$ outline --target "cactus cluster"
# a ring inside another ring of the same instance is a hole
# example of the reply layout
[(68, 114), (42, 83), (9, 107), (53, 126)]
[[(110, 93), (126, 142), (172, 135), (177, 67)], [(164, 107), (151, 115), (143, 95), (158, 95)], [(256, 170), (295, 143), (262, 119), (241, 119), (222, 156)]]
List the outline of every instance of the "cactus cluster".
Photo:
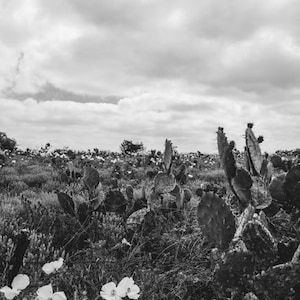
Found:
[(140, 210), (133, 209), (133, 214), (128, 217), (127, 224), (131, 226), (133, 225), (138, 226), (142, 224), (147, 216), (147, 214), (153, 213), (160, 214), (162, 213), (166, 216), (177, 220), (181, 220), (185, 217), (184, 213), (192, 197), (192, 193), (189, 189), (182, 187), (181, 183), (187, 181), (182, 179), (186, 175), (185, 173), (186, 169), (181, 167), (179, 173), (173, 174), (173, 159), (174, 159), (172, 142), (169, 140), (165, 140), (165, 147), (163, 159), (163, 170), (158, 172), (154, 177), (149, 176), (139, 193), (141, 196), (137, 198), (137, 193), (131, 188), (126, 189), (127, 198), (134, 203), (135, 208), (140, 199), (144, 199), (147, 204), (147, 208), (140, 207)]
[[(263, 141), (262, 137), (256, 138), (252, 130), (253, 124), (249, 123), (246, 130), (245, 167), (237, 165), (234, 154), (234, 142), (228, 142), (223, 128), (219, 128), (217, 132), (218, 147), (221, 164), (225, 172), (229, 189), (231, 203), (212, 194), (205, 194), (202, 198), (198, 208), (198, 221), (208, 239), (216, 245), (223, 253), (215, 268), (215, 278), (225, 290), (231, 291), (232, 299), (284, 299), (296, 285), (300, 279), (299, 258), (300, 247), (299, 245), (291, 260), (281, 263), (279, 248), (282, 244), (271, 223), (267, 216), (275, 204), (280, 204), (282, 208), (297, 211), (300, 206), (300, 186), (299, 182), (300, 176), (300, 165), (294, 166), (285, 174), (281, 172), (274, 176), (274, 167), (267, 154), (263, 156), (259, 144)], [(236, 208), (233, 213), (231, 205)], [(276, 219), (273, 212), (272, 216)]]

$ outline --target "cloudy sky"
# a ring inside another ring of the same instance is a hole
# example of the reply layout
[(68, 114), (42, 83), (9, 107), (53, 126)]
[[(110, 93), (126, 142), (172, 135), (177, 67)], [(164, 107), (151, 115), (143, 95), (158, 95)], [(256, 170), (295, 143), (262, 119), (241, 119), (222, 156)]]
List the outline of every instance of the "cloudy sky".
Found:
[(143, 142), (147, 149), (162, 149), (166, 138), (171, 139), (180, 151), (216, 152), (216, 131), (219, 126), (224, 127), (229, 139), (236, 141), (238, 150), (244, 146), (243, 136), (247, 122), (254, 122), (254, 133), (264, 136), (263, 150), (271, 152), (280, 149), (292, 149), (300, 147), (300, 2), (296, 0), (227, 0), (86, 0), (0, 0), (0, 130), (17, 140), (20, 147), (38, 148), (49, 142), (54, 148), (68, 146), (72, 149), (82, 149), (95, 148), (117, 150), (124, 139)]

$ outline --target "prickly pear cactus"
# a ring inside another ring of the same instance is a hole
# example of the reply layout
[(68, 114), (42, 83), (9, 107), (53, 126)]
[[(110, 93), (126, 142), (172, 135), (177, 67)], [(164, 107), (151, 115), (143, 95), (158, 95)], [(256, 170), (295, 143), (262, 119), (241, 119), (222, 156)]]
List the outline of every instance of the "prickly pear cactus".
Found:
[(270, 158), (271, 161), (274, 167), (274, 168), (281, 169), (285, 171), (285, 166), (280, 156), (276, 154), (273, 154)]
[(242, 235), (242, 239), (246, 246), (247, 250), (251, 251), (260, 262), (260, 268), (264, 265), (268, 266), (272, 263), (274, 263), (277, 253), (277, 246), (275, 240), (270, 232), (267, 227), (258, 220), (252, 220), (247, 222), (243, 230)]
[(154, 181), (154, 190), (156, 194), (160, 194), (167, 193), (171, 192), (176, 186), (176, 180), (174, 176), (171, 174), (159, 173), (155, 176)]
[(255, 258), (254, 254), (249, 251), (243, 251), (243, 252), (235, 250), (231, 250), (226, 253), (222, 261), (219, 265), (215, 273), (215, 279), (221, 284), (222, 288), (227, 289), (232, 289), (237, 288), (244, 289), (247, 285), (248, 278), (252, 275), (255, 269)]
[(77, 217), (80, 223), (83, 224), (85, 223), (90, 214), (89, 207), (87, 202), (84, 202), (80, 203), (77, 209), (76, 214), (77, 212)]
[(258, 209), (263, 209), (268, 207), (272, 202), (272, 198), (268, 189), (265, 183), (262, 179), (261, 177), (255, 177), (254, 175), (253, 180), (253, 184), (251, 188), (251, 194), (252, 204)]
[(68, 214), (75, 217), (75, 205), (73, 200), (68, 194), (61, 192), (57, 190), (56, 192), (60, 205), (66, 214)]
[(228, 144), (227, 138), (224, 132), (224, 128), (219, 127), (217, 133), (217, 137), (218, 151), (220, 156), (221, 164), (225, 172), (226, 176), (229, 181), (235, 176), (237, 167), (236, 168), (236, 163), (232, 151), (234, 147), (234, 142), (232, 141)]
[(182, 193), (181, 189), (177, 183), (175, 187), (169, 194), (175, 198), (176, 206), (179, 210), (180, 209), (183, 207), (183, 199), (181, 193)]
[(89, 195), (92, 195), (94, 190), (96, 189), (100, 181), (100, 177), (98, 172), (95, 168), (88, 166), (86, 167), (85, 168), (83, 178), (83, 183), (89, 193)]
[[(298, 218), (296, 208), (300, 208), (300, 166), (295, 166), (287, 173), (273, 175), (273, 165), (270, 161), (268, 155), (262, 155), (259, 144), (264, 139), (260, 138), (256, 139), (252, 130), (253, 124), (248, 124), (246, 131), (246, 160), (249, 172), (242, 168), (236, 166), (231, 144), (228, 143), (222, 128), (218, 129), (218, 145), (220, 157), (230, 188), (240, 204), (244, 205), (243, 211), (236, 215), (237, 223), (237, 228), (229, 245), (229, 251), (224, 253), (224, 258), (216, 268), (215, 276), (218, 282), (226, 289), (232, 292), (232, 299), (261, 299), (265, 300), (276, 299), (299, 299), (291, 294), (300, 280), (300, 245), (297, 249), (291, 261), (281, 265), (274, 265), (291, 259), (290, 253), (285, 261), (282, 255), (282, 248), (294, 251), (293, 245), (289, 245), (285, 248), (287, 242), (295, 238), (295, 228), (288, 227), (293, 218)], [(279, 205), (285, 209), (285, 215), (290, 221), (281, 218), (281, 213), (277, 214)], [(213, 225), (208, 225), (206, 229), (208, 237), (212, 240), (217, 238), (207, 228)], [(271, 225), (264, 212), (272, 216)], [(276, 239), (271, 235), (270, 227), (276, 234)], [(209, 209), (207, 204), (204, 210), (208, 216)], [(292, 216), (288, 216), (288, 207), (293, 212)], [(207, 224), (211, 223), (210, 218), (206, 216)], [(284, 230), (284, 235), (277, 230), (280, 228)], [(255, 213), (258, 209), (262, 210), (259, 214)], [(277, 210), (273, 213), (275, 204)], [(291, 232), (288, 235), (287, 226)], [(271, 202), (273, 198), (275, 203)]]
[(276, 201), (280, 203), (284, 203), (286, 200), (286, 195), (284, 191), (283, 186), (285, 180), (286, 174), (284, 173), (282, 173), (277, 176), (274, 176), (271, 181), (268, 188), (269, 188), (270, 194), (272, 198)]
[(246, 145), (247, 152), (250, 166), (250, 170), (251, 174), (256, 176), (260, 174), (263, 162), (264, 159), (260, 149), (259, 142), (255, 136), (252, 130), (253, 125), (254, 124), (250, 123), (248, 125), (245, 133)]
[(173, 157), (173, 153), (172, 142), (170, 140), (166, 139), (165, 143), (164, 158), (164, 165), (167, 173), (170, 173), (171, 166)]
[(251, 203), (252, 201), (251, 189), (253, 181), (248, 171), (241, 167), (238, 168), (233, 154), (234, 142), (228, 143), (227, 139), (223, 130), (223, 128), (219, 128), (217, 134), (218, 143), (218, 147), (221, 163), (226, 175), (229, 186), (232, 192), (235, 197), (231, 197), (231, 204), (230, 206), (234, 207), (236, 212), (241, 211)]
[(119, 214), (123, 214), (126, 212), (127, 202), (126, 198), (124, 196), (121, 191), (117, 190), (109, 190), (106, 194), (103, 203), (102, 203), (104, 211), (109, 212), (114, 212)]
[(287, 196), (287, 202), (294, 206), (298, 208), (300, 208), (300, 165), (295, 165), (297, 166), (292, 167), (286, 175), (285, 180), (283, 185), (283, 189), (285, 193)]
[(300, 279), (300, 264), (298, 263), (289, 262), (284, 264), (274, 266), (263, 272), (255, 276), (254, 283), (254, 290), (256, 295), (261, 299), (299, 299), (294, 297), (293, 296), (293, 288), (299, 283)]
[(176, 170), (175, 175), (176, 182), (181, 185), (184, 185), (187, 181), (186, 167), (183, 163), (182, 166), (181, 164), (178, 170)]
[(233, 237), (235, 232), (235, 222), (234, 217), (231, 211), (224, 201), (212, 192), (208, 192), (202, 197), (198, 207), (197, 216), (198, 222), (200, 226), (203, 226), (203, 232), (207, 237), (209, 241), (213, 243), (221, 249), (227, 249), (229, 246), (229, 244)]
[(241, 168), (237, 168), (235, 176), (232, 178), (231, 183), (234, 191), (238, 197), (239, 199), (245, 207), (251, 202), (251, 193), (250, 189), (252, 185), (253, 181), (250, 175), (245, 169)]

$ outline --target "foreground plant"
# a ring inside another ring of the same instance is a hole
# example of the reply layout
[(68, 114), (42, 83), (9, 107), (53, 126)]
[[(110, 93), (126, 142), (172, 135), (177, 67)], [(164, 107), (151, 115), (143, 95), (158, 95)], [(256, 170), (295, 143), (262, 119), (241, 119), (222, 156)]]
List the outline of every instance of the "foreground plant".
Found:
[[(287, 299), (300, 279), (299, 259), (300, 245), (292, 257), (283, 260), (277, 246), (282, 244), (279, 236), (275, 234), (269, 219), (266, 215), (272, 206), (273, 198), (269, 188), (272, 172), (272, 167), (266, 156), (262, 156), (259, 144), (263, 138), (256, 139), (252, 130), (253, 124), (248, 124), (246, 131), (246, 169), (238, 165), (233, 154), (234, 142), (228, 142), (223, 129), (219, 128), (217, 133), (218, 147), (221, 163), (225, 173), (231, 195), (226, 201), (213, 194), (206, 193), (201, 199), (198, 209), (198, 221), (203, 228), (203, 232), (206, 236), (220, 251), (220, 258), (215, 268), (215, 279), (220, 285), (223, 291), (231, 292), (231, 299), (258, 299), (262, 300), (277, 299)], [(294, 202), (290, 201), (291, 206), (296, 209)], [(288, 186), (289, 181), (285, 179), (284, 183)], [(294, 184), (289, 190), (295, 191)], [(284, 197), (285, 203), (290, 199)], [(276, 219), (276, 214), (271, 217)], [(299, 245), (299, 239), (295, 240)]]
[(43, 265), (42, 270), (48, 275), (52, 273), (57, 271), (58, 269), (62, 267), (63, 263), (63, 258), (60, 258), (56, 261), (52, 261), (54, 262), (47, 263)]
[(38, 296), (34, 299), (37, 300), (67, 300), (67, 298), (64, 292), (57, 292), (53, 293), (53, 289), (51, 284), (50, 284), (42, 287), (37, 290), (37, 294)]
[(120, 300), (126, 296), (130, 299), (137, 299), (139, 298), (140, 288), (135, 284), (133, 279), (131, 278), (133, 277), (124, 277), (119, 283), (117, 287), (114, 282), (110, 282), (104, 285), (100, 293), (101, 297), (106, 300)]
[(4, 293), (4, 296), (8, 299), (12, 299), (18, 295), (19, 295), (21, 291), (25, 289), (29, 284), (30, 283), (29, 278), (27, 275), (22, 274), (18, 274), (13, 280), (11, 286), (11, 288), (7, 286), (4, 286), (4, 287), (0, 289), (0, 291)]

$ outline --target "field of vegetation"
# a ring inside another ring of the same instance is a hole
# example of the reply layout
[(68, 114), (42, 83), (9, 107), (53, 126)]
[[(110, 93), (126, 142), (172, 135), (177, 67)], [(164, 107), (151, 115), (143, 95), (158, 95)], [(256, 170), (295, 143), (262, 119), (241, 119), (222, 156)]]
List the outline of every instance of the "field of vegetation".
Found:
[(242, 153), (236, 149), (233, 141), (228, 141), (223, 128), (217, 130), (218, 155), (208, 155), (200, 153), (179, 154), (170, 141), (166, 140), (163, 151), (143, 151), (143, 145), (127, 141), (122, 142), (120, 154), (96, 149), (81, 152), (68, 149), (51, 150), (50, 143), (39, 150), (18, 150), (14, 140), (8, 138), (4, 133), (0, 134), (0, 266), (0, 299), (72, 299), (77, 300), (96, 299), (117, 300), (124, 299), (159, 300), (234, 299), (238, 300), (300, 299), (300, 150), (280, 151), (269, 155), (261, 151), (262, 136), (256, 138), (252, 130), (253, 124), (248, 124), (245, 133), (245, 148)]

